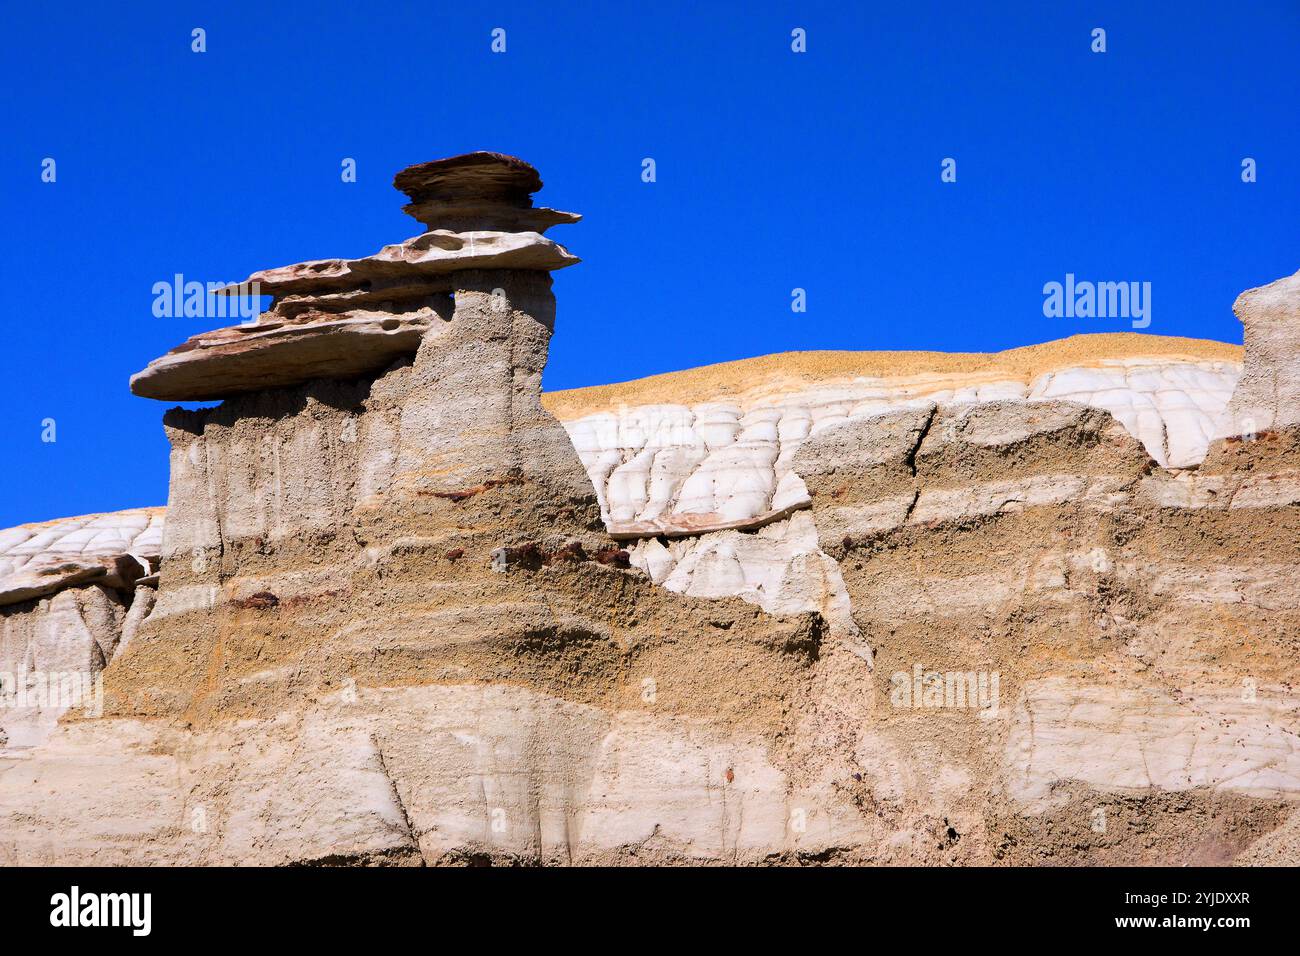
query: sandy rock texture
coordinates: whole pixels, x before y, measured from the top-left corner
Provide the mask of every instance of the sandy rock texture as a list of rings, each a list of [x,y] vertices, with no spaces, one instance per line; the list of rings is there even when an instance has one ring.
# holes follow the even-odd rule
[[[149,508],[30,524],[0,531],[0,753],[13,753],[41,743],[55,727],[58,717],[72,709],[97,714],[102,710],[101,673],[124,642],[128,642],[153,604],[162,537],[163,508]]]
[[[849,634],[853,630],[837,565],[817,545],[810,518],[797,516],[813,502],[794,461],[802,444],[844,423],[865,421],[895,410],[1002,403],[1076,402],[1109,412],[1157,463],[1181,471],[1197,467],[1205,456],[1216,419],[1223,413],[1241,369],[1236,352],[1218,343],[1121,335],[1083,337],[986,356],[919,354],[891,357],[884,365],[873,354],[800,353],[715,367],[715,388],[732,391],[729,400],[684,404],[653,401],[666,394],[692,394],[703,369],[618,385],[545,395],[543,401],[560,415],[596,489],[606,526],[613,536],[627,541],[634,562],[672,590],[702,596],[738,595],[772,611],[821,608]],[[1066,496],[1079,492],[1077,476],[1045,476],[1038,493]],[[925,501],[918,520],[943,503]],[[872,453],[860,448],[837,451],[851,456]]]
[[[354,283],[353,263],[291,268],[265,324],[284,323],[318,364],[253,389],[238,346],[217,344],[172,383],[186,396],[230,389],[219,407],[165,413],[172,479],[157,560],[117,586],[106,571],[6,605],[0,655],[98,675],[101,708],[9,714],[0,751],[0,861],[9,864],[951,864],[1296,862],[1300,517],[1300,453],[1292,396],[1279,384],[1270,425],[1211,438],[1244,383],[1285,382],[1295,373],[1277,330],[1294,308],[1293,288],[1239,299],[1247,350],[1144,336],[1084,337],[989,357],[804,353],[544,398],[539,386],[556,320],[549,259],[480,261],[436,255],[438,270],[383,273],[386,289]],[[413,167],[395,180],[430,233],[527,233],[576,218],[531,206],[541,178],[522,160],[483,152]],[[332,341],[334,322],[386,323],[416,339],[363,372]],[[75,537],[86,562],[135,554],[153,519],[113,517],[118,533]],[[0,535],[8,574],[33,574],[59,536],[18,529]],[[209,336],[232,344],[260,334],[226,329]]]
[[[931,371],[895,377],[867,377],[815,383],[772,381],[766,390],[756,384],[734,401],[685,404],[628,404],[564,420],[598,493],[611,534],[625,538],[692,535],[720,529],[760,527],[808,505],[807,490],[790,464],[804,440],[843,422],[867,419],[898,408],[1013,401],[1028,402],[1073,401],[1109,411],[1145,448],[1159,465],[1174,468],[1195,467],[1204,459],[1217,420],[1224,413],[1241,368],[1233,361],[1185,357],[1172,348],[1169,355],[1134,358],[1102,358],[1087,366],[1066,365],[1039,372],[1024,381],[983,370],[957,373]],[[564,415],[577,397],[562,393],[549,399]],[[625,387],[634,395],[638,382]]]
[[[1300,272],[1264,286],[1243,292],[1233,306],[1234,312],[1243,323],[1245,330],[1246,371],[1214,433],[1216,438],[1229,438],[1300,426]]]
[[[1275,455],[1266,473],[1257,454],[1211,476],[1163,470],[1110,414],[1077,403],[999,403],[902,410],[829,430],[804,444],[793,465],[808,484],[823,550],[838,561],[861,633],[876,651],[873,681],[881,705],[857,730],[857,753],[899,775],[872,776],[871,798],[925,818],[943,814],[978,860],[1012,862],[1226,862],[1280,818],[1300,794],[1294,661],[1300,626],[1300,591],[1291,581],[1300,552],[1294,456]],[[937,777],[964,781],[958,792],[935,794],[913,776],[924,765],[906,755],[925,754]]]

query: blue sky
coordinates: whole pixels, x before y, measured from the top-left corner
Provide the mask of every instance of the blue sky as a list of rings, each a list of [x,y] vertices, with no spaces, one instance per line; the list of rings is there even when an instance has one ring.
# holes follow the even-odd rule
[[[174,275],[214,282],[309,258],[364,255],[420,231],[391,186],[392,173],[411,163],[482,148],[517,154],[539,167],[546,184],[537,202],[585,214],[584,222],[549,232],[585,261],[556,275],[559,314],[545,384],[552,391],[791,349],[997,350],[1084,332],[1127,330],[1127,319],[1045,319],[1041,287],[1072,272],[1082,279],[1152,282],[1151,333],[1242,340],[1230,307],[1237,293],[1300,268],[1300,2],[1252,3],[516,3],[163,3],[9,6],[4,37],[0,212],[7,287],[0,421],[0,525],[166,502],[167,448],[159,420],[167,405],[130,396],[127,377],[181,340],[220,321],[153,317],[151,286]],[[1090,52],[1092,28],[1107,29],[1107,53]],[[506,28],[507,53],[490,52],[492,28]],[[957,183],[939,181],[944,157],[957,159]],[[342,158],[357,159],[358,182],[341,182]],[[207,53],[191,53],[192,28],[207,30]],[[792,28],[807,30],[807,53],[790,51]],[[1258,182],[1241,182],[1242,158],[1257,160]],[[791,312],[791,289],[807,289],[807,312]],[[57,182],[41,182],[43,158],[56,159]],[[643,158],[656,159],[657,182],[641,182]],[[43,419],[56,420],[57,442],[41,442]]]

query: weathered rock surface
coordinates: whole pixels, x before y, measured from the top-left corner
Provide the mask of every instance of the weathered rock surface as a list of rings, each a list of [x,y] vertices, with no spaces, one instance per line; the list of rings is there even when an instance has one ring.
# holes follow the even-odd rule
[[[1161,470],[1110,414],[1081,404],[1001,402],[901,410],[830,428],[805,442],[792,465],[809,487],[822,550],[838,561],[861,635],[876,650],[873,680],[880,706],[855,728],[858,760],[870,766],[871,800],[900,808],[902,818],[944,816],[977,860],[1013,862],[1226,862],[1283,818],[1300,795],[1296,744],[1295,635],[1300,632],[1300,589],[1289,582],[1300,551],[1294,456],[1274,455],[1271,467],[1201,474]],[[956,785],[935,789],[921,782],[924,767]]]
[[[653,585],[603,531],[593,489],[562,426],[540,405],[540,382],[555,312],[546,270],[494,268],[449,273],[455,306],[448,322],[425,333],[413,356],[353,380],[330,378],[234,396],[215,409],[166,414],[173,469],[157,602],[105,673],[103,719],[65,719],[58,736],[0,775],[0,829],[19,834],[3,850],[12,861],[238,860],[242,862],[612,858],[655,854],[665,859],[761,858],[786,824],[780,741],[827,629],[815,612],[776,618],[741,600],[689,600]],[[410,714],[399,745],[386,745],[397,709]],[[333,700],[372,702],[366,707],[316,714]],[[466,744],[483,756],[482,773],[462,765]],[[198,806],[209,828],[196,843],[190,813]],[[717,795],[720,811],[700,818],[694,804]],[[838,815],[852,823],[857,814],[841,800]],[[483,775],[500,767],[502,792]],[[736,799],[717,789],[740,778]],[[497,810],[518,821],[498,831]],[[40,824],[11,828],[16,814]],[[69,812],[86,821],[68,834]],[[753,820],[737,815],[751,801]]]
[[[542,180],[535,169],[517,158],[490,152],[476,152],[457,157],[420,164],[401,171],[394,179],[394,186],[408,195],[412,201],[403,210],[430,228],[479,229],[543,233],[549,226],[580,221],[577,214],[532,206],[531,194],[543,188]]]
[[[0,531],[0,605],[16,603],[54,593],[66,587],[91,581],[109,588],[128,588],[138,579],[157,569],[162,537],[164,508],[144,508],[102,515],[93,515],[25,525]]]
[[[424,333],[441,319],[422,310],[411,315],[341,313],[319,313],[299,322],[285,323],[270,320],[203,333],[156,360],[131,379],[132,391],[144,397],[175,401],[205,401],[318,378],[352,379],[414,353]]]
[[[1184,353],[1223,354],[1219,348],[1178,340],[1165,356],[1095,358],[1090,365],[1054,365],[1053,342],[1039,361],[1014,353],[985,357],[984,365],[959,372],[915,371],[905,375],[790,381],[788,375],[758,373],[743,393],[726,402],[633,404],[642,390],[655,391],[669,384],[654,380],[615,387],[618,404],[609,410],[590,412],[590,404],[608,404],[602,396],[584,402],[582,391],[547,397],[564,422],[595,486],[611,533],[621,538],[694,535],[714,530],[760,527],[809,505],[807,490],[790,464],[802,443],[823,430],[900,408],[1010,401],[1030,402],[1075,401],[1109,411],[1147,450],[1156,463],[1173,468],[1195,467],[1204,458],[1215,422],[1223,412],[1240,369],[1234,361],[1193,357]],[[1119,343],[1096,342],[1102,356]],[[1007,373],[1033,371],[1020,381]],[[820,353],[803,353],[799,358],[816,360]],[[1078,361],[1078,353],[1060,358]],[[924,356],[909,364],[927,364]]]
[[[1299,273],[1242,293],[1234,304],[1233,310],[1244,326],[1246,369],[1214,433],[1217,440],[1300,426],[1300,277]]]
[[[103,710],[41,708],[7,716],[0,760],[0,861],[7,863],[880,863],[937,864],[1295,862],[1300,780],[1296,647],[1300,626],[1300,448],[1284,388],[1270,428],[1205,444],[1239,370],[1232,348],[1135,336],[1076,339],[994,357],[786,356],[542,400],[539,385],[555,317],[547,268],[456,268],[438,282],[286,293],[264,321],[319,323],[324,315],[432,313],[413,351],[353,377],[333,373],[231,395],[219,408],[166,413],[172,477],[159,574],[139,579],[134,596],[95,577],[4,608],[3,659],[97,673]],[[417,206],[526,210],[531,166],[492,155],[437,163],[401,178]],[[1290,372],[1266,367],[1286,352],[1248,348],[1242,381],[1285,381]],[[1255,307],[1240,310],[1251,342]]]
[[[436,230],[383,248],[372,256],[353,260],[336,259],[318,260],[254,272],[244,283],[226,288],[225,294],[238,294],[257,284],[262,294],[276,296],[339,293],[367,287],[371,283],[412,282],[417,279],[434,279],[456,271],[472,269],[527,269],[549,271],[580,262],[561,245],[532,232],[515,233],[480,231],[458,233],[447,230]]]
[[[1257,797],[1294,799],[1300,791],[1300,699],[1280,686],[1266,688],[1254,699],[1245,699],[1239,688],[1175,697],[1158,686],[1127,687],[1122,684],[1073,684],[1062,678],[1050,678],[1028,685],[1014,715],[1006,753],[1011,796],[1031,807],[1047,807],[1062,780],[1075,780],[1098,790],[1135,795],[1153,791],[1228,790]]]
[[[776,615],[816,610],[832,628],[846,635],[856,635],[850,604],[837,563],[821,551],[811,512],[803,511],[751,533],[729,530],[667,540],[654,538],[638,540],[629,550],[631,564],[645,571],[653,582],[672,591],[698,597],[717,598],[738,596]]]
[[[161,507],[30,524],[0,531],[0,753],[20,751],[41,743],[54,728],[58,718],[72,708],[95,713],[102,709],[101,672],[153,603],[152,574],[159,565],[163,520]]]
[[[38,762],[21,763],[7,773],[13,787],[28,787],[34,812],[66,829],[64,839],[32,828],[16,829],[0,847],[0,861],[8,863],[60,853],[94,863],[147,865],[332,863],[453,864],[486,860],[555,863],[760,862],[774,857],[812,858],[861,839],[868,827],[847,801],[831,812],[812,812],[798,830],[790,827],[791,815],[809,796],[792,787],[761,737],[696,718],[658,715],[637,709],[611,710],[507,685],[462,685],[363,690],[351,701],[336,696],[301,712],[253,725],[234,722],[191,733],[140,720],[85,721],[64,726]],[[98,796],[79,784],[92,766],[102,781]]]
[[[457,289],[457,277],[476,270],[544,273],[580,262],[562,246],[539,235],[546,226],[580,218],[531,207],[529,193],[542,185],[534,169],[516,158],[490,153],[477,153],[407,169],[394,182],[417,200],[431,230],[364,258],[316,260],[257,272],[244,282],[217,291],[223,295],[272,295],[273,307],[249,324],[199,334],[153,362],[131,378],[131,390],[140,396],[175,401],[201,401],[326,379],[348,380],[384,369],[398,358],[413,355],[426,335],[440,332],[452,315],[451,293]],[[496,292],[495,307],[505,310],[504,289]]]

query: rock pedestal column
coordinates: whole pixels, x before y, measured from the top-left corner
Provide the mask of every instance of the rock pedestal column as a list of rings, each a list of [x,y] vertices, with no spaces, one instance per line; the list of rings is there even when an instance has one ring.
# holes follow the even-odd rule
[[[580,261],[540,232],[580,216],[532,206],[530,195],[543,185],[535,169],[516,158],[483,152],[409,167],[394,182],[412,199],[406,210],[431,228],[427,232],[358,260],[319,260],[257,272],[225,294],[271,294],[274,304],[254,322],[197,335],[132,377],[132,390],[143,396],[175,400],[227,399],[221,410],[170,413],[167,422],[174,449],[168,554],[202,568],[221,553],[227,573],[236,539],[281,540],[305,532],[329,537],[354,520],[401,528],[445,498],[532,481],[531,498],[559,502],[585,512],[572,528],[598,527],[592,487],[563,429],[540,404],[540,384],[556,313],[549,272]]]
[[[548,482],[550,492],[566,497],[592,495],[593,489],[562,426],[540,405],[541,381],[556,311],[550,276],[541,271],[475,269],[453,273],[455,308],[449,327],[423,342],[410,376],[410,392],[404,402],[395,491],[406,496],[452,493],[494,481],[527,479]]]
[[[394,180],[413,200],[407,210],[436,228],[364,259],[316,261],[261,271],[225,292],[271,294],[274,305],[254,323],[202,334],[157,360],[131,380],[136,394],[178,400],[224,399],[216,409],[169,411],[164,420],[172,447],[169,504],[158,605],[146,628],[137,673],[124,663],[118,685],[135,684],[133,708],[176,710],[203,687],[203,646],[239,670],[239,656],[264,657],[285,635],[335,634],[315,665],[330,673],[359,673],[344,657],[393,639],[408,615],[419,641],[464,640],[453,624],[473,606],[483,634],[508,632],[522,620],[517,607],[498,621],[482,585],[450,580],[481,575],[498,588],[492,555],[501,551],[532,562],[576,543],[578,556],[618,550],[604,535],[593,488],[563,427],[540,405],[541,380],[556,314],[550,272],[579,260],[537,231],[578,216],[533,207],[528,195],[542,185],[536,170],[519,160],[487,152],[411,167]],[[440,588],[443,625],[418,624]],[[369,610],[340,633],[338,614],[357,605]],[[189,653],[176,650],[178,635],[192,638]],[[272,612],[281,631],[260,633]]]

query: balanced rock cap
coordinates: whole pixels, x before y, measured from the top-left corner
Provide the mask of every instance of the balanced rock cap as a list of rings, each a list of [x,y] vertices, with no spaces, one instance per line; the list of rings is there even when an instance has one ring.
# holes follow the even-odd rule
[[[549,226],[577,222],[581,217],[575,214],[532,205],[531,194],[541,189],[543,183],[536,169],[522,159],[496,152],[479,151],[411,166],[396,174],[393,185],[412,200],[403,210],[430,229],[449,229],[455,231],[487,230],[544,232]]]
[[[409,196],[412,201],[460,199],[490,199],[531,205],[530,195],[542,188],[543,183],[537,170],[530,164],[516,157],[489,151],[477,151],[472,153],[416,164],[400,171],[394,176],[394,186]]]

